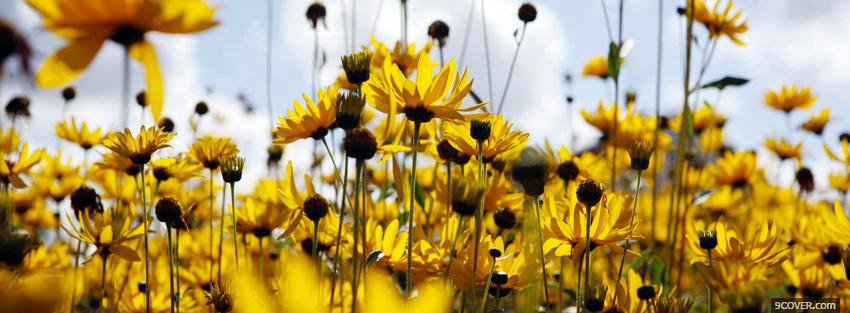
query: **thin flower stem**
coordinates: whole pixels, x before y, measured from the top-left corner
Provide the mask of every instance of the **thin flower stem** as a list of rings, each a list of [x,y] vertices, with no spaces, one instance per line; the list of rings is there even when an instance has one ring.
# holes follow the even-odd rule
[[[577,273],[577,281],[576,288],[577,292],[576,299],[576,307],[578,312],[583,312],[583,306],[581,305],[581,301],[583,293],[587,291],[583,289],[582,280],[582,273],[584,262],[584,251],[583,254],[579,256],[579,261]]]
[[[175,295],[174,282],[175,278],[174,273],[174,263],[172,239],[172,233],[170,225],[166,224],[167,235],[167,239],[169,263],[169,280],[170,290],[171,310],[172,313],[175,312]]]
[[[231,194],[231,219],[233,231],[232,235],[233,239],[234,249],[234,255],[236,267],[237,275],[238,273],[239,267],[238,244],[236,227],[237,215],[235,203],[236,200],[235,195],[235,182],[231,182],[230,186]]]
[[[446,215],[446,222],[447,224],[451,216],[452,208],[452,200],[453,195],[452,184],[452,161],[448,160],[446,164],[447,176],[447,180],[446,185],[447,183]]]
[[[489,290],[496,264],[498,258],[494,257],[493,256],[491,267],[489,271],[485,285],[484,292],[484,296],[482,300],[482,304],[480,310],[481,313],[487,312],[486,311],[486,309],[488,297],[488,290]]]
[[[414,234],[413,227],[413,223],[415,214],[414,210],[415,206],[416,179],[417,159],[420,129],[421,123],[417,121],[414,124],[414,128],[412,150],[412,169],[410,179],[410,186],[408,220],[407,256],[407,263],[406,282],[405,297],[409,299],[412,294],[412,246]]]
[[[584,255],[585,257],[585,276],[584,289],[585,295],[588,291],[591,278],[591,269],[592,265],[591,260],[591,256],[592,252],[590,247],[591,243],[590,232],[592,220],[592,207],[588,206],[586,208],[586,243]]]
[[[661,104],[661,86],[663,43],[663,0],[658,0],[658,22],[656,68],[655,95],[655,115],[656,123],[653,132],[653,147],[659,147],[661,123],[660,102]],[[657,203],[658,194],[660,185],[659,186],[658,166],[653,166],[652,171],[653,181],[652,200],[650,242],[652,251],[655,251],[656,239]],[[653,158],[659,161],[659,149],[655,149],[653,153]]]
[[[100,303],[98,311],[103,312],[104,305],[104,301],[107,297],[106,286],[106,269],[107,265],[108,253],[105,249],[101,255],[102,259],[101,286],[101,296]]]
[[[499,101],[499,105],[496,113],[501,114],[512,79],[519,51],[524,40],[528,23],[524,23],[522,28],[522,32],[516,46],[509,69],[506,83]]]
[[[546,312],[549,312],[549,304],[550,302],[548,288],[548,278],[547,274],[546,267],[545,255],[543,249],[543,240],[542,229],[543,227],[540,212],[540,202],[537,198],[532,198],[533,203],[534,202],[537,224],[538,244],[538,248],[542,271],[543,279],[542,283],[544,288],[545,305],[543,306],[546,308]]]
[[[319,32],[318,27],[313,27],[314,35],[313,60],[311,73],[312,77],[311,78],[311,91],[314,99],[318,100],[317,95],[317,90],[316,85],[317,87],[318,66],[319,52],[318,54],[319,46]]]
[[[464,36],[463,42],[461,50],[460,60],[458,64],[460,66],[464,66],[465,64],[466,51],[468,46],[469,38],[471,32],[471,28],[474,15],[475,0],[470,0],[470,6],[466,20],[467,21]]]
[[[360,189],[363,167],[363,161],[357,160],[355,167],[355,183],[354,187],[355,197],[355,203],[353,211],[354,228],[353,235],[353,242],[354,246],[352,252],[352,272],[353,278],[351,282],[352,284],[352,304],[351,311],[356,313],[357,305],[357,297],[358,293],[357,291],[359,283],[358,280],[358,247],[357,247],[360,228],[359,211],[359,206],[360,202],[356,200],[359,199],[361,188]]]
[[[479,250],[484,207],[484,197],[482,197],[476,212],[475,219],[473,263],[472,270],[473,283],[472,294],[472,311],[476,312],[475,306],[477,302],[477,288],[475,288],[478,279],[477,274]],[[486,194],[487,180],[486,182],[485,166],[483,158],[483,141],[479,140],[477,144],[478,146],[478,174],[479,180],[484,190],[484,194]]]
[[[145,280],[146,286],[145,290],[146,306],[146,312],[150,313],[151,302],[150,293],[151,285],[150,274],[148,232],[149,229],[148,220],[149,213],[147,208],[145,186],[145,164],[140,164],[140,174],[141,183],[139,187],[143,210],[144,237],[145,259]]]
[[[639,200],[640,191],[641,183],[642,171],[638,169],[637,174],[637,185],[635,189],[635,195],[633,203],[633,209],[631,213],[629,230],[628,234],[631,234],[634,230],[634,222],[637,208],[637,204]],[[624,251],[620,262],[619,267],[617,274],[617,278],[615,286],[619,286],[620,281],[622,277],[622,273],[626,256],[629,250],[629,239],[627,238],[624,245]],[[616,292],[615,294],[613,303],[616,303],[617,298],[618,294]]]
[[[449,276],[450,274],[450,270],[452,266],[453,262],[453,258],[456,251],[456,244],[461,234],[464,227],[465,220],[463,215],[459,215],[459,219],[458,224],[455,235],[451,242],[450,254],[446,270],[446,275]]]
[[[226,186],[223,186],[222,191],[221,212],[219,244],[218,247],[218,257],[219,255],[218,264],[218,277],[220,281],[222,278],[222,265],[224,257],[223,256],[224,231],[225,227],[226,209],[226,200],[227,190]]]
[[[79,267],[81,250],[82,240],[78,239],[76,248],[75,253],[75,260],[73,274],[73,281],[71,297],[72,299],[71,303],[70,312],[73,313],[74,309],[76,305],[76,301],[78,278]]]
[[[263,237],[259,237],[259,250],[260,254],[259,263],[260,272],[262,280],[265,284],[265,276],[266,278],[265,271],[265,252],[263,244]]]
[[[180,283],[180,259],[179,254],[180,230],[176,228],[175,232],[174,255],[175,272],[176,290],[175,298],[177,310],[177,313],[181,312],[180,311],[180,302],[181,298]]]
[[[408,40],[408,11],[407,0],[401,0],[401,9],[402,21],[401,19],[402,27],[402,48],[405,52],[409,41]]]
[[[335,171],[335,177],[336,182],[340,185],[345,186],[345,182],[342,180],[339,169],[337,165],[333,154],[324,136],[321,140],[328,154],[328,156],[332,163]],[[343,202],[348,201],[351,206],[351,201],[344,192],[343,195]]]
[[[489,46],[489,42],[487,34],[487,29],[485,13],[484,0],[481,0],[481,15],[483,34],[484,47],[486,67],[487,71],[488,85],[488,95],[490,100],[494,99],[493,95],[492,76],[490,56]],[[495,107],[491,108],[491,112],[492,111]]]
[[[712,309],[713,296],[712,294],[713,292],[711,287],[709,284],[708,289],[708,312],[713,312]],[[710,271],[712,264],[712,249],[708,249],[707,251],[708,259],[708,265]]]
[[[209,168],[209,229],[209,251],[210,255],[209,268],[209,276],[212,280],[213,275],[214,243],[214,228],[213,224],[214,216],[214,168]]]
[[[607,33],[609,40],[609,41],[613,41],[614,39],[610,24],[610,19],[608,13],[607,4],[606,6],[605,0],[600,0],[600,2],[602,6],[603,15]]]
[[[339,252],[341,241],[341,236],[344,217],[345,216],[346,202],[342,200],[339,216],[339,220],[336,237],[332,276],[331,289],[331,294],[329,303],[332,311],[334,302],[336,282],[340,275],[339,270],[339,265],[340,261]],[[348,158],[344,156],[343,180],[342,189],[342,197],[347,198],[348,163]]]
[[[319,222],[317,219],[313,224],[313,232],[311,254],[312,257],[315,258],[317,257],[318,249],[318,232]]]

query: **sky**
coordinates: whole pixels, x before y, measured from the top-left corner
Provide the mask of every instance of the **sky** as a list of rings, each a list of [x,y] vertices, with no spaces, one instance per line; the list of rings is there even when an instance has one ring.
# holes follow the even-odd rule
[[[844,126],[850,115],[845,102],[848,92],[846,74],[850,68],[850,19],[845,18],[850,2],[821,0],[801,1],[784,0],[764,1],[747,0],[734,3],[746,20],[750,30],[741,37],[746,46],[738,46],[723,38],[704,77],[708,81],[731,75],[751,79],[746,86],[724,91],[717,109],[729,118],[725,131],[726,141],[740,149],[761,149],[765,136],[782,135],[804,143],[804,164],[814,169],[819,187],[826,185],[826,173],[840,167],[826,158],[821,147],[823,141],[836,148],[838,134],[850,130]],[[196,35],[148,35],[155,45],[166,84],[165,115],[175,120],[179,134],[172,145],[184,151],[193,138],[187,122],[196,102],[203,100],[210,104],[212,115],[203,119],[199,133],[232,136],[248,160],[247,177],[256,178],[264,173],[264,159],[269,141],[265,70],[271,68],[272,115],[282,117],[300,95],[311,90],[310,68],[313,55],[313,33],[304,13],[311,0],[272,0],[271,8],[266,0],[213,0],[221,26]],[[577,114],[580,109],[593,109],[601,99],[610,104],[613,87],[598,79],[580,77],[581,68],[591,57],[607,54],[608,40],[603,12],[603,2],[615,29],[618,1],[533,0],[539,12],[537,20],[529,24],[506,100],[504,114],[519,129],[529,132],[533,143],[566,143],[573,129],[578,149],[592,145],[600,135]],[[660,4],[663,30],[661,106],[663,114],[673,114],[681,107],[684,58],[683,21],[675,12],[685,1],[629,0],[624,3],[623,37],[635,43],[621,71],[621,90],[638,92],[637,110],[649,114],[654,112],[658,19]],[[486,98],[490,98],[484,44],[480,1],[474,0],[472,19],[468,19],[472,0],[409,0],[409,41],[422,45],[428,41],[427,26],[436,19],[444,20],[451,28],[445,56],[459,59],[468,22],[471,27],[465,63],[475,81],[473,89]],[[79,95],[69,109],[69,115],[106,128],[118,128],[120,121],[122,51],[116,44],[107,44],[83,75],[74,83]],[[494,98],[500,99],[516,44],[513,33],[522,26],[515,13],[524,0],[485,0],[484,6]],[[36,145],[54,147],[53,125],[62,118],[59,91],[39,89],[18,74],[4,76],[0,102],[4,104],[14,95],[27,94],[32,100],[33,119],[22,125],[24,137]],[[770,109],[763,103],[763,92],[791,82],[812,87],[819,100],[813,109],[791,115],[795,127],[822,108],[832,108],[834,121],[827,127],[823,139],[801,133],[789,134],[783,114]],[[354,28],[355,46],[368,45],[370,33],[388,45],[400,38],[400,6],[397,0],[356,1]],[[343,35],[343,19],[350,25],[353,0],[327,0],[327,28],[319,28],[319,46],[327,61],[318,78],[321,84],[331,84],[340,71],[339,56],[349,51]],[[35,50],[34,65],[65,43],[41,27],[39,16],[21,0],[4,0],[0,2],[0,17],[11,21],[29,39]],[[307,165],[312,144],[307,141],[288,146],[284,158],[299,166]],[[131,69],[132,95],[143,88],[142,68],[134,63]],[[271,66],[266,60],[269,15],[273,19]],[[246,113],[237,96],[243,93],[254,107],[254,113]],[[564,97],[569,93],[575,98],[571,121]],[[763,153],[759,160],[770,169],[776,168],[774,159]],[[138,107],[133,107],[131,127],[137,128],[141,117]],[[716,103],[716,94],[707,91],[702,98]],[[780,177],[788,182],[794,175],[786,170]],[[568,88],[564,76],[573,76],[573,84]],[[431,57],[439,58],[435,48]]]

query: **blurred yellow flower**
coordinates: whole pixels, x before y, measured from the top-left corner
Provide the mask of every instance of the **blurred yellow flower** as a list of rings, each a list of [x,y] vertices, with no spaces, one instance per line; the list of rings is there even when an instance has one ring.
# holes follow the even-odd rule
[[[817,96],[812,95],[812,91],[810,87],[800,87],[796,85],[787,85],[782,84],[779,91],[773,90],[767,91],[764,95],[764,100],[767,105],[777,110],[789,113],[795,109],[806,109],[812,106],[817,101]]]
[[[275,138],[273,141],[276,144],[288,144],[301,139],[312,138],[315,140],[322,140],[331,128],[336,119],[336,107],[339,96],[339,92],[336,87],[331,86],[318,91],[318,101],[314,102],[307,94],[303,94],[306,108],[297,100],[293,101],[294,110],[289,108],[286,118],[278,117],[278,124],[274,130]]]
[[[102,143],[103,138],[100,127],[90,130],[87,124],[83,121],[78,127],[76,120],[72,117],[69,121],[65,121],[56,124],[55,128],[56,136],[71,143],[79,145],[84,150],[88,150]]]

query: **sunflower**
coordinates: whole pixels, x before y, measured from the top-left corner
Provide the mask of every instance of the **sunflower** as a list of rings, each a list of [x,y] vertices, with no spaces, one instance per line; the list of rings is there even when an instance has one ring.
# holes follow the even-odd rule
[[[63,224],[62,228],[72,237],[83,242],[95,245],[97,249],[93,255],[114,254],[127,261],[133,262],[141,260],[137,251],[131,247],[131,242],[142,237],[144,233],[144,229],[138,225],[132,227],[131,219],[115,212],[105,213],[94,213],[93,215],[88,211],[82,211],[75,220],[70,215],[66,215],[70,230]],[[74,221],[79,219],[79,225]]]
[[[409,121],[424,123],[428,122],[435,118],[445,120],[462,120],[466,118],[459,112],[469,112],[482,107],[485,103],[478,104],[470,107],[460,108],[463,100],[470,91],[472,84],[466,71],[460,77],[456,78],[455,61],[451,60],[436,76],[432,76],[435,65],[426,54],[419,58],[415,80],[410,80],[403,73],[398,64],[394,63],[389,59],[384,59],[383,70],[383,84],[381,79],[371,80],[363,85],[363,90],[369,103],[382,112],[392,115],[404,113]]]
[[[829,108],[825,108],[816,115],[812,115],[809,119],[800,126],[800,129],[807,131],[819,136],[822,135],[824,129],[828,121],[829,123],[831,110]]]
[[[133,136],[129,128],[125,128],[124,133],[118,132],[109,135],[103,142],[104,146],[119,155],[130,160],[136,165],[143,165],[149,162],[153,153],[161,149],[169,147],[168,143],[176,134],[162,132],[159,128],[154,126],[150,127],[141,126],[138,136]]]
[[[312,138],[315,140],[322,140],[332,127],[336,119],[336,107],[339,96],[339,92],[336,87],[330,86],[318,91],[318,101],[314,102],[307,94],[303,95],[307,109],[296,99],[293,104],[294,110],[290,109],[286,118],[279,117],[277,126],[274,130],[275,138],[273,144],[288,144],[301,139]]]
[[[800,160],[802,151],[802,143],[793,144],[785,140],[785,138],[767,138],[764,143],[765,147],[776,155],[780,160],[784,161],[788,159],[792,159]]]
[[[517,154],[524,148],[528,138],[528,133],[510,129],[514,126],[502,117],[502,115],[490,116],[482,119],[490,123],[490,135],[487,139],[482,141],[481,150],[484,162],[490,162],[499,155],[503,153],[510,154]],[[453,122],[446,124],[444,135],[449,142],[461,152],[470,155],[479,155],[479,149],[477,140],[472,138],[470,134],[470,123],[466,122],[457,123]]]
[[[694,20],[704,25],[708,31],[710,38],[717,38],[721,36],[725,36],[738,45],[744,46],[743,42],[738,36],[747,31],[748,27],[745,20],[742,20],[742,13],[739,11],[733,13],[734,2],[730,0],[721,13],[720,6],[721,0],[716,0],[710,12],[703,0],[697,0],[693,3],[696,10],[693,13]]]
[[[192,156],[205,167],[212,170],[218,168],[220,159],[227,156],[236,155],[239,151],[236,146],[230,138],[224,137],[203,136],[194,142],[189,149]]]
[[[24,143],[23,147],[18,155],[17,161],[8,159],[5,152],[0,152],[0,181],[7,185],[11,182],[11,185],[17,188],[23,188],[27,186],[20,176],[29,172],[32,167],[38,164],[44,154],[44,149],[39,149],[30,154],[28,143]]]
[[[756,154],[753,152],[739,152],[735,153],[727,152],[718,158],[715,163],[710,166],[710,171],[714,176],[717,185],[720,186],[730,185],[738,188],[742,188],[748,185],[754,178],[757,171],[756,162]]]
[[[77,144],[84,150],[88,150],[102,143],[103,137],[101,133],[102,131],[100,127],[90,130],[88,126],[85,122],[78,126],[75,119],[72,117],[69,121],[65,121],[56,124],[55,129],[56,136],[71,143]]]
[[[159,119],[163,104],[163,84],[154,46],[144,37],[149,32],[157,32],[181,34],[199,32],[217,25],[213,19],[214,9],[201,0],[172,1],[164,0],[95,0],[82,3],[76,0],[26,0],[28,4],[42,16],[44,26],[56,35],[70,41],[67,45],[46,58],[35,78],[36,83],[42,87],[57,88],[74,81],[86,68],[106,41],[110,40],[122,46],[129,56],[141,63],[144,67],[147,81],[146,95],[155,121]]]
[[[812,106],[817,101],[817,96],[812,95],[812,91],[810,87],[799,87],[795,85],[787,85],[782,84],[779,91],[771,90],[767,91],[764,95],[764,100],[767,105],[773,108],[784,112],[789,113],[795,109],[806,109]]]
[[[763,264],[769,266],[777,265],[785,260],[790,251],[780,235],[779,227],[766,223],[752,223],[748,224],[743,234],[739,233],[735,226],[727,223],[725,217],[721,217],[714,225],[717,238],[717,246],[711,250],[712,260],[716,263],[732,260],[743,261],[749,264]],[[690,227],[687,237],[688,244],[692,253],[692,263],[708,263],[707,251],[700,247],[699,239],[695,227]]]

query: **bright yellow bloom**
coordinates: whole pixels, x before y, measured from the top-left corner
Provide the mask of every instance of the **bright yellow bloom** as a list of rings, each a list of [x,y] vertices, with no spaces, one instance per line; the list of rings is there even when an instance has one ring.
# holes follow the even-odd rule
[[[625,272],[622,278],[614,291],[607,294],[606,303],[613,303],[615,296],[617,300],[616,307],[621,310],[616,312],[653,312],[651,308],[651,302],[642,300],[638,296],[638,289],[645,286],[653,287],[656,295],[663,295],[662,285],[652,285],[642,279],[639,273],[632,269],[628,269],[626,274]],[[616,280],[608,282],[615,285]]]
[[[270,235],[273,230],[281,226],[288,216],[287,212],[283,210],[282,206],[275,205],[275,202],[264,201],[252,198],[248,198],[238,212],[237,217],[237,223],[236,228],[238,232],[246,234],[253,234],[258,238],[262,238]]]
[[[218,168],[220,159],[227,156],[236,155],[239,151],[236,146],[230,138],[223,137],[203,136],[194,142],[189,149],[192,156],[205,167],[209,169],[214,169]]]
[[[123,217],[116,212],[92,213],[86,210],[78,214],[79,226],[70,215],[66,215],[67,221],[71,228],[71,230],[62,226],[69,235],[78,240],[95,245],[97,249],[94,256],[104,253],[114,254],[123,259],[132,262],[141,260],[137,251],[130,246],[132,241],[143,236],[144,230],[139,224],[135,227],[131,227],[132,222],[129,217]]]
[[[11,185],[17,188],[23,188],[27,186],[25,182],[21,179],[20,175],[25,174],[34,166],[38,164],[44,154],[44,149],[39,149],[30,154],[28,143],[24,143],[23,147],[18,155],[17,161],[8,159],[4,152],[0,152],[0,182]]]
[[[717,238],[717,246],[712,251],[712,261],[721,262],[728,260],[735,260],[742,261],[752,264],[763,264],[769,266],[777,265],[784,260],[790,251],[780,234],[779,227],[768,223],[753,223],[747,224],[744,234],[739,234],[735,226],[727,223],[725,217],[721,217],[714,225]],[[708,263],[708,256],[706,251],[700,247],[697,231],[694,227],[690,227],[687,236],[689,246],[693,255],[692,263]]]
[[[8,154],[16,150],[20,143],[20,137],[14,128],[0,128],[0,153],[4,153]]]
[[[315,140],[321,140],[329,131],[336,118],[336,107],[339,96],[339,92],[336,87],[330,86],[318,91],[318,101],[314,102],[307,94],[303,94],[306,108],[296,99],[293,103],[294,109],[289,109],[286,118],[278,117],[278,124],[274,131],[275,137],[274,144],[288,144],[301,139],[312,138]]]
[[[197,176],[202,167],[200,163],[195,162],[189,158],[183,157],[170,157],[153,160],[150,165],[151,171],[156,179],[159,181],[164,181],[173,178],[180,182],[184,182],[192,178]]]
[[[504,119],[502,115],[488,116],[485,120],[489,122],[491,131],[488,139],[482,142],[481,150],[485,162],[490,162],[499,155],[505,153],[509,154],[513,153],[517,153],[523,149],[528,139],[528,133],[511,129],[513,126],[510,122]],[[470,122],[462,122],[460,123],[447,123],[444,135],[449,142],[461,152],[470,155],[477,156],[479,152],[478,142],[470,136]]]
[[[765,147],[776,155],[779,159],[783,161],[789,159],[795,159],[799,161],[801,157],[802,151],[802,143],[793,144],[785,140],[785,138],[774,138],[765,139],[764,143]]]
[[[582,75],[586,77],[597,77],[603,79],[607,79],[609,74],[608,63],[608,57],[599,55],[592,58],[585,64],[582,70]],[[622,57],[619,63],[623,64],[626,60]]]
[[[304,202],[317,194],[310,175],[305,174],[304,177],[305,186],[307,190],[306,194],[300,192],[296,186],[291,160],[288,162],[286,171],[287,177],[283,187],[279,192],[284,206],[291,212],[287,218],[287,226],[284,232],[278,239],[287,237],[299,226],[301,219],[305,216],[304,209]]]
[[[137,165],[143,165],[149,162],[153,153],[161,149],[169,147],[168,143],[176,134],[162,132],[159,127],[154,126],[150,127],[141,126],[138,135],[134,137],[129,129],[126,127],[123,133],[117,132],[110,135],[103,141],[104,146],[119,155],[130,160]]]
[[[774,90],[767,91],[764,95],[764,100],[767,105],[775,109],[780,110],[786,113],[789,113],[795,109],[806,109],[812,106],[817,101],[817,96],[812,95],[812,91],[810,87],[799,87],[795,85],[785,85],[783,84],[778,92]]]
[[[68,310],[68,303],[71,296],[71,273],[38,272],[24,275],[2,268],[0,272],[0,303],[3,303],[3,311],[8,312],[64,312]]]
[[[371,41],[374,47],[374,53],[372,53],[372,61],[371,66],[373,73],[378,70],[382,70],[383,63],[386,59],[390,59],[393,63],[398,65],[406,77],[409,77],[412,72],[416,70],[421,58],[428,57],[432,47],[432,43],[428,42],[417,52],[415,43],[411,43],[402,51],[402,44],[397,40],[392,50],[371,35]]]
[[[46,58],[35,78],[36,83],[43,87],[52,88],[60,87],[74,81],[86,68],[96,55],[105,41],[110,40],[123,46],[129,55],[144,66],[147,83],[146,95],[155,121],[159,119],[163,104],[163,84],[154,46],[145,38],[146,32],[157,32],[181,34],[198,32],[219,24],[212,19],[215,10],[201,0],[170,1],[166,0],[94,0],[82,2],[75,0],[26,0],[28,4],[42,16],[44,26],[56,35],[70,41],[67,45]]]
[[[744,45],[743,41],[740,40],[739,35],[747,31],[748,27],[745,20],[742,20],[742,15],[740,11],[732,13],[734,2],[730,0],[723,11],[719,11],[721,0],[715,0],[713,8],[709,11],[704,0],[695,0],[695,5],[694,20],[704,25],[707,29],[711,38],[717,38],[721,36],[726,36],[737,45]]]
[[[435,66],[427,55],[423,55],[419,60],[415,80],[408,79],[397,65],[389,59],[385,60],[383,66],[383,79],[370,80],[362,86],[368,102],[378,110],[391,116],[404,113],[408,120],[423,123],[428,122],[435,118],[446,120],[462,120],[466,118],[459,112],[469,112],[482,107],[484,103],[464,108],[460,108],[463,101],[471,89],[472,83],[469,79],[466,70],[461,76],[456,78],[455,61],[451,60],[436,76],[432,76]]]
[[[586,227],[586,208],[576,204],[575,199],[556,198],[550,195],[545,198],[544,208],[548,215],[548,220],[543,221],[544,231],[549,237],[544,243],[543,248],[545,252],[554,251],[554,256],[569,256],[577,260],[584,253],[587,244]],[[630,197],[611,193],[602,199],[599,205],[594,206],[591,213],[590,240],[594,248],[609,247],[617,252],[623,250],[618,244],[624,240],[641,238],[640,234],[630,231],[629,217],[631,213],[631,201]],[[564,215],[558,212],[565,212],[566,218],[560,216]]]
[[[829,123],[831,110],[829,108],[825,108],[816,115],[812,115],[809,119],[800,126],[800,130],[801,129],[808,131],[818,136],[822,134],[825,127],[828,122]]]
[[[842,193],[847,193],[850,189],[850,172],[835,172],[828,175],[828,179],[831,187]]]
[[[709,168],[715,179],[718,186],[730,185],[739,188],[747,186],[755,177],[757,171],[756,164],[756,156],[754,152],[738,152],[736,153],[728,152],[718,158],[714,164]]]
[[[505,247],[502,237],[483,236],[479,245],[477,273],[473,279],[472,269],[475,254],[474,245],[469,244],[459,250],[449,274],[456,289],[468,291],[474,286],[481,289],[486,285],[494,259],[488,252],[492,249],[496,249],[502,252],[502,257],[496,259],[496,265],[493,272],[504,272],[508,277],[507,283],[500,286],[502,288],[523,289],[540,278],[541,268],[535,250],[528,249],[532,246],[524,248],[522,242],[516,241]]]
[[[103,137],[102,132],[100,127],[90,130],[88,126],[85,122],[78,126],[75,119],[72,117],[69,121],[65,121],[56,124],[55,128],[56,136],[71,143],[79,145],[82,149],[87,150],[102,143]]]

